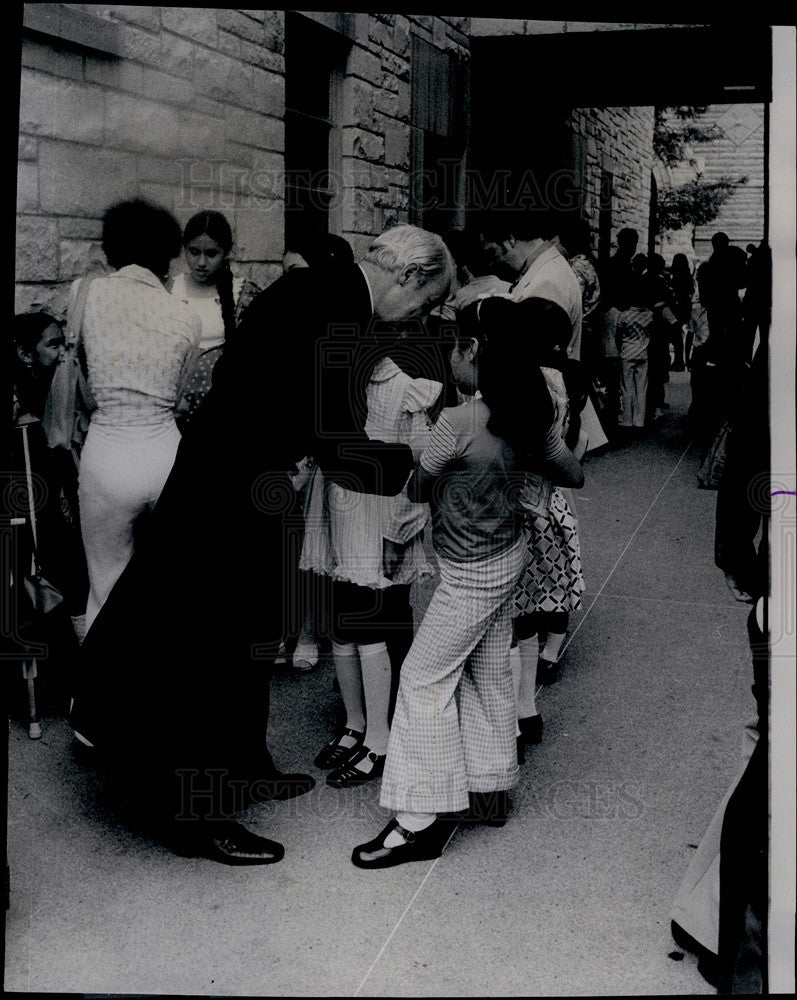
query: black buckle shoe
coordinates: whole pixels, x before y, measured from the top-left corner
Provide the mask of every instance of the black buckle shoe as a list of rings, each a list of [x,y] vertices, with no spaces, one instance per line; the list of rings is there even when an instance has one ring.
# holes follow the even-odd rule
[[[375,839],[355,848],[352,855],[352,863],[359,868],[376,869],[391,867],[414,861],[430,860],[440,857],[451,830],[450,827],[436,819],[429,827],[417,833],[406,830],[393,818]],[[390,848],[383,846],[388,834],[395,830],[403,837],[404,843]]]
[[[284,857],[284,847],[277,842],[258,836],[239,824],[231,821],[194,824],[186,837],[178,844],[173,845],[173,851],[183,857],[205,857],[220,863],[235,866],[266,864],[279,862]]]
[[[363,742],[365,733],[344,727],[318,754],[314,761],[315,766],[324,770],[338,767],[348,762],[351,757],[355,754]],[[356,740],[354,746],[350,747],[341,746],[339,742],[343,736],[350,736]]]
[[[386,755],[378,755],[363,745],[356,752],[345,764],[335,769],[327,776],[326,785],[338,789],[358,786],[381,777],[383,773],[386,759]],[[355,766],[367,758],[371,763],[371,769],[367,772]]]

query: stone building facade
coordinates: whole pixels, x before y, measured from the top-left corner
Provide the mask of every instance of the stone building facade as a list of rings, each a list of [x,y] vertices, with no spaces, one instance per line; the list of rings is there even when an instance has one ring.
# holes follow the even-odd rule
[[[422,79],[416,79],[415,109],[410,86],[413,52],[438,53],[441,59],[468,60],[468,18],[423,15],[299,13],[255,10],[67,4],[26,5],[22,43],[18,180],[17,311],[40,307],[62,315],[70,282],[102,255],[99,243],[102,211],[117,199],[139,195],[166,205],[183,223],[196,211],[210,207],[226,213],[236,234],[232,269],[266,285],[278,275],[285,242],[286,94],[293,82],[300,102],[307,63],[303,32],[314,35],[320,60],[328,58],[330,105],[316,117],[328,119],[328,230],[345,236],[359,253],[386,226],[409,219],[412,170],[423,164],[424,116]]]
[[[619,231],[626,227],[635,229],[639,234],[639,249],[644,250],[647,246],[650,220],[651,172],[653,161],[652,143],[654,116],[652,107],[620,107],[622,108],[573,109],[568,122],[573,138],[573,167],[577,184],[581,192],[581,213],[591,224],[594,251],[602,256],[609,253]]]
[[[467,174],[481,158],[474,129],[476,82],[473,52],[484,35],[584,32],[588,26],[579,22],[537,22],[405,14],[306,12],[81,4],[27,4],[22,39],[17,208],[17,311],[43,308],[62,316],[70,282],[103,257],[99,242],[103,209],[118,199],[139,195],[170,207],[182,223],[202,208],[224,211],[234,229],[233,270],[265,286],[281,273],[280,261],[297,219],[315,213],[315,223],[350,240],[357,255],[388,225],[408,221],[438,230],[463,223],[475,189],[490,189],[489,175],[472,185]],[[571,178],[580,212],[591,224],[594,252],[606,256],[623,226],[635,227],[645,250],[650,216],[653,112],[651,107],[550,108],[548,99],[530,109],[533,134],[505,128],[514,169],[561,170]],[[763,216],[763,131],[746,149],[750,160],[732,167],[751,179],[728,204],[721,222],[733,239],[756,240]],[[506,102],[496,72],[481,75],[496,92],[481,104],[490,112]],[[719,146],[706,171],[729,172],[734,149]],[[643,30],[653,25],[591,24],[590,31]],[[535,165],[535,149],[556,151]]]

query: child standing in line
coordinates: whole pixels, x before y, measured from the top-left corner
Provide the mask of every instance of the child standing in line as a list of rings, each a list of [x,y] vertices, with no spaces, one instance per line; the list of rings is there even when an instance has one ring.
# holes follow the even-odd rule
[[[553,683],[558,676],[561,652],[571,612],[578,609],[585,586],[581,565],[578,525],[564,490],[558,488],[544,475],[529,475],[519,503],[524,512],[530,558],[514,597],[514,631],[518,652],[513,663],[518,713],[518,762],[524,761],[524,746],[541,742],[543,722],[536,706],[536,685]],[[521,302],[515,318],[533,345],[533,361],[540,367],[553,407],[553,430],[564,440],[568,430],[570,410],[564,374],[567,363],[567,345],[571,336],[571,322],[563,309],[547,299],[531,298]]]
[[[530,462],[547,469],[554,478],[580,486],[582,469],[552,427],[552,406],[539,368],[528,362],[530,341],[499,321],[505,309],[518,306],[489,297],[463,311],[450,360],[453,376],[460,389],[473,397],[471,402],[443,410],[411,481],[410,496],[417,500],[432,499],[433,537],[441,579],[403,666],[379,804],[397,811],[395,817],[375,839],[354,849],[352,863],[361,868],[382,868],[440,855],[448,826],[438,814],[467,810],[470,793],[493,800],[487,821],[500,825],[506,819],[506,793],[517,781],[515,734],[516,709],[509,658],[512,598],[528,555],[514,498],[518,477]]]
[[[618,317],[616,337],[621,360],[621,408],[618,427],[642,429],[645,425],[648,384],[648,350],[654,319],[654,315],[649,303],[644,282],[640,282],[634,291],[632,304]]]
[[[300,568],[331,577],[333,656],[346,715],[345,724],[315,758],[316,767],[330,770],[326,783],[333,788],[351,787],[381,777],[388,745],[392,668],[386,640],[388,631],[411,621],[410,590],[412,583],[434,573],[423,552],[422,532],[429,518],[428,504],[411,502],[405,492],[391,498],[350,491],[335,483],[326,483],[320,469],[316,469],[306,510],[306,530]],[[367,388],[367,418],[364,429],[371,439],[410,445],[417,459],[432,433],[428,412],[442,392],[442,383],[424,378],[411,378],[389,357],[383,357],[374,365]]]

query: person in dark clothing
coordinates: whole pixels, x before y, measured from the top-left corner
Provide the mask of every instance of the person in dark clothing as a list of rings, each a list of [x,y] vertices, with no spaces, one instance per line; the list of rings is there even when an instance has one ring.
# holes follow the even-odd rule
[[[718,490],[715,535],[715,563],[724,573],[730,591],[737,600],[752,605],[747,625],[753,669],[752,693],[756,704],[756,721],[745,728],[756,744],[723,809],[721,805],[699,848],[703,869],[719,848],[718,886],[705,876],[695,882],[690,868],[676,904],[673,931],[677,943],[700,955],[699,970],[720,993],[767,993],[769,680],[768,673],[769,648],[768,627],[769,560],[768,537],[769,499],[768,353],[766,340],[761,341],[731,416],[724,469]],[[707,926],[713,929],[712,938],[697,942],[690,932],[705,935]]]
[[[719,232],[712,237],[713,254],[697,269],[697,283],[701,306],[705,306],[709,332],[708,340],[692,353],[692,404],[690,414],[695,430],[701,462],[705,457],[728,415],[733,400],[738,398],[745,362],[743,313],[739,293],[746,280],[744,264],[745,256],[741,248],[731,247],[727,235]]]
[[[646,290],[645,299],[650,303],[653,313],[648,350],[648,383],[646,411],[648,424],[653,423],[668,407],[665,398],[665,385],[669,380],[669,358],[670,324],[667,317],[670,304],[670,296],[665,273],[665,263],[662,256],[654,253],[649,255],[647,271],[641,281]]]
[[[694,283],[686,254],[678,253],[674,255],[670,270],[670,287],[672,302],[672,307],[676,322],[671,328],[671,342],[674,348],[673,371],[684,371],[686,358],[684,341],[685,331],[691,317]]]
[[[141,785],[168,826],[177,853],[199,853],[228,864],[260,864],[281,860],[283,846],[250,833],[231,818],[250,802],[301,794],[314,785],[309,775],[280,775],[266,746],[268,671],[284,631],[283,556],[294,497],[288,472],[302,456],[313,454],[328,480],[362,492],[393,496],[400,492],[414,466],[409,446],[369,440],[363,429],[367,379],[379,353],[373,318],[396,324],[425,315],[448,294],[453,267],[440,238],[413,227],[397,227],[375,240],[362,264],[333,272],[302,267],[285,274],[252,302],[214,370],[212,387],[185,432],[172,472],[153,511],[146,534],[84,640],[71,723],[76,733],[105,752],[131,784]]]

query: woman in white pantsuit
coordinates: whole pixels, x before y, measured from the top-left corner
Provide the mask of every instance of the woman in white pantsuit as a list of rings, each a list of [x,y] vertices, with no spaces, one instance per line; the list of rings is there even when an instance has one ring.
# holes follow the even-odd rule
[[[196,356],[202,323],[192,310],[170,295],[162,283],[171,261],[181,250],[181,229],[168,211],[140,200],[116,204],[106,212],[103,222],[103,250],[115,273],[94,280],[87,292],[82,327],[89,381],[97,402],[81,457],[79,480],[80,519],[90,584],[85,624],[90,627],[133,554],[135,527],[141,515],[153,508],[172,468],[180,438],[174,415],[184,381]]]
[[[433,540],[440,568],[440,582],[402,668],[379,803],[398,812],[376,839],[355,848],[351,860],[360,868],[381,868],[440,855],[447,828],[439,814],[466,811],[472,798],[477,810],[492,800],[482,818],[500,825],[505,819],[507,790],[517,782],[514,690],[509,658],[513,595],[528,556],[516,502],[526,472],[534,468],[567,485],[582,485],[582,470],[553,426],[553,409],[542,373],[530,359],[528,337],[519,336],[519,325],[499,321],[514,304],[487,298],[462,312],[450,360],[454,381],[472,400],[442,412],[409,486],[411,499],[432,502]],[[460,711],[454,697],[460,688]]]

